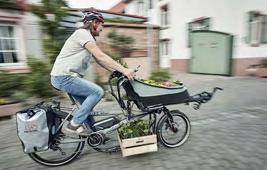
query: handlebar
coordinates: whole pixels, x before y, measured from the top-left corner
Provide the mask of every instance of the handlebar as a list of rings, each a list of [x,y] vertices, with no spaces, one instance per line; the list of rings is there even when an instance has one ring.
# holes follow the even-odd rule
[[[206,103],[213,97],[217,90],[218,90],[222,91],[223,89],[219,87],[217,87],[213,88],[213,91],[211,92],[204,91],[198,94],[194,95],[190,97],[189,102],[194,102],[193,108],[196,110],[198,110],[199,109],[201,104]]]
[[[110,76],[109,79],[110,80],[114,78],[127,78],[128,79],[124,74],[118,71],[113,71]],[[139,71],[139,69],[141,66],[142,65],[138,65],[134,70],[135,73]]]
[[[127,76],[126,76],[122,73],[118,71],[113,71],[110,76],[108,82],[110,87],[111,93],[112,96],[116,99],[119,104],[120,104],[121,108],[125,109],[126,107],[124,102],[121,97],[120,88],[120,87],[125,81],[129,81],[128,80]],[[116,78],[118,79],[117,84],[117,96],[114,92],[112,85],[112,81],[115,77]],[[139,69],[141,66],[142,65],[138,65],[134,70],[135,73],[139,71]]]

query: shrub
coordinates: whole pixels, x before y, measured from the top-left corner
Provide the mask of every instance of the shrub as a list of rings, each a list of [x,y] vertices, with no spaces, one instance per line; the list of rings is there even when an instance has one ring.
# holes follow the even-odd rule
[[[260,61],[260,66],[266,68],[267,68],[267,58],[263,59]]]
[[[168,71],[164,69],[158,69],[160,70],[153,71],[149,79],[157,81],[165,81],[171,78],[171,77]]]
[[[121,139],[133,138],[135,137],[146,136],[151,134],[150,129],[150,122],[147,120],[136,120],[138,121],[129,122],[122,125],[118,130],[119,136],[120,134]]]
[[[31,96],[35,96],[41,98],[47,98],[52,97],[56,95],[55,91],[50,83],[50,67],[43,61],[37,59],[29,58],[28,63],[31,69],[31,73],[29,74],[25,80],[26,89],[25,89],[29,94]]]
[[[0,98],[3,98],[7,99],[12,102],[20,102],[25,100],[29,97],[47,98],[52,97],[56,95],[56,93],[53,89],[52,85],[50,85],[50,69],[48,65],[44,62],[36,59],[30,58],[29,57],[28,64],[31,70],[31,73],[23,74],[12,74],[4,72],[0,72]]]
[[[26,74],[11,74],[4,72],[0,72],[0,97],[9,98],[11,98],[16,92],[21,91],[25,88],[25,86],[24,82],[27,76]]]

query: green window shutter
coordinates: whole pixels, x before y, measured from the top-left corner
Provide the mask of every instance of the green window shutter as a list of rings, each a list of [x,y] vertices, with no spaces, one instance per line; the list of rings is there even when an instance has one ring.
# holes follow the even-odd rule
[[[262,19],[262,26],[261,39],[262,37],[261,42],[263,43],[267,43],[267,15],[264,15]]]
[[[191,38],[192,34],[192,23],[189,23],[188,26],[188,48],[192,47],[191,46],[191,42],[192,36]]]
[[[246,36],[245,40],[247,44],[250,44],[251,40],[251,23],[253,19],[252,20],[253,16],[252,18],[253,14],[252,16],[253,13],[252,12],[248,12],[247,15],[247,20],[246,27],[247,25],[246,31],[247,29]]]

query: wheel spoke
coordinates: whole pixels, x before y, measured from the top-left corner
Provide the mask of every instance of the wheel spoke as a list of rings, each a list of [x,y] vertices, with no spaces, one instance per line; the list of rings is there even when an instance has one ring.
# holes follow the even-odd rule
[[[170,120],[166,115],[162,117],[158,125],[158,130],[157,130],[160,141],[164,146],[169,147],[177,147],[183,144],[187,139],[189,135],[190,131],[190,123],[188,118],[182,113],[178,111],[173,111],[171,112],[173,119],[173,121],[170,121]]]
[[[59,137],[56,140],[54,144],[52,144],[48,150],[40,152],[37,152],[29,154],[30,157],[37,162],[43,165],[50,166],[58,166],[63,165],[70,162],[78,156],[81,152],[83,148],[85,143],[85,139],[80,136],[76,135],[76,136],[77,137],[64,135]]]

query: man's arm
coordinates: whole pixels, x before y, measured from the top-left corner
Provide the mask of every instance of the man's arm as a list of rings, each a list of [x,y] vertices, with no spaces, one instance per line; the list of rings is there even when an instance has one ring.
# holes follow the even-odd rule
[[[96,44],[92,42],[88,42],[85,44],[85,48],[95,56],[96,61],[105,67],[110,68],[114,70],[116,70],[122,73],[128,77],[131,81],[134,78],[135,74],[133,69],[129,69],[125,68],[103,52],[102,52]]]
[[[102,67],[111,72],[115,71],[115,70],[109,67],[105,66],[98,61],[96,59],[97,64],[98,64]]]

